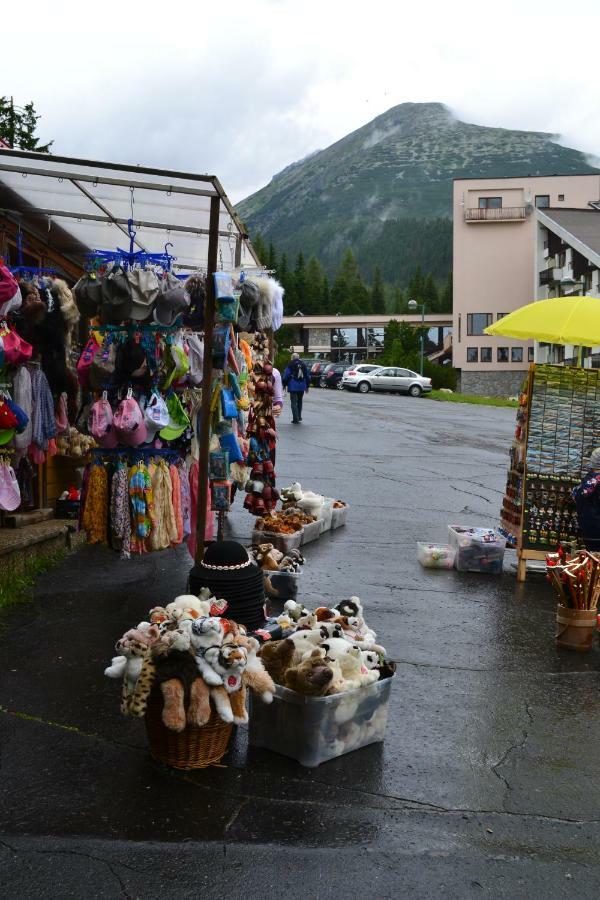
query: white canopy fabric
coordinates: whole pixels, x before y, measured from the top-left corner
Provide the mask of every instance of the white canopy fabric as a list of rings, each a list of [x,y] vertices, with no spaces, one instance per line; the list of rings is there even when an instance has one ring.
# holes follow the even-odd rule
[[[229,270],[237,266],[252,268],[260,265],[243,225],[216,177],[212,176],[62,157],[0,148],[0,212],[30,228],[57,250],[79,265],[83,265],[87,253],[92,250],[129,249],[128,220],[132,219],[136,234],[134,249],[154,253],[164,253],[165,245],[170,242],[169,253],[177,258],[173,268],[183,271],[207,270],[211,198],[219,198],[217,268]]]

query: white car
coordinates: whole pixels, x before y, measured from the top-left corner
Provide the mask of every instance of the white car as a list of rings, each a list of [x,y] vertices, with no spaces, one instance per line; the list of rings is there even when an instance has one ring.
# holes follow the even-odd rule
[[[359,383],[363,378],[364,375],[371,374],[382,367],[375,364],[360,363],[352,366],[346,370],[343,374],[341,382],[341,388],[349,390],[356,390]]]
[[[394,367],[379,367],[374,371],[362,374],[356,384],[356,389],[363,394],[371,390],[378,391],[391,391],[407,393],[413,397],[418,397],[432,390],[431,379],[420,375],[411,370]]]

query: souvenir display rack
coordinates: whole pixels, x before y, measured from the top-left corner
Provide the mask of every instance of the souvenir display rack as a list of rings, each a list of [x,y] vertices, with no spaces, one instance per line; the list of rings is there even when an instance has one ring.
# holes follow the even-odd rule
[[[514,441],[511,447],[506,489],[501,515],[501,526],[513,539],[518,555],[517,580],[525,581],[527,559],[545,560],[547,553],[554,550],[561,544],[572,544],[577,541],[578,527],[575,509],[571,494],[600,435],[600,375],[599,370],[547,365],[532,365],[520,397]]]

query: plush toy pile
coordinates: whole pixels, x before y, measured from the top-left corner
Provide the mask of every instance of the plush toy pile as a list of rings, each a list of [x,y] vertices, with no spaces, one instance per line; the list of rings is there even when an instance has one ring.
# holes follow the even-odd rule
[[[283,640],[268,642],[261,647],[260,656],[265,668],[274,682],[304,695],[315,697],[348,692],[391,676],[395,670],[395,664],[386,660],[386,649],[376,643],[377,635],[366,624],[360,599],[353,597],[339,603],[335,608],[319,607],[311,612],[295,601],[288,601],[277,621],[283,629],[294,628],[293,632]]]
[[[241,724],[249,721],[246,709],[246,691],[248,687],[265,702],[272,702],[275,686],[258,655],[259,642],[247,634],[244,627],[223,617],[227,604],[210,596],[210,591],[203,589],[199,596],[181,595],[165,607],[155,607],[149,611],[148,619],[125,633],[116,645],[117,655],[104,673],[109,677],[123,680],[121,710],[126,715],[144,717],[152,688],[160,688],[163,700],[162,721],[171,731],[180,732],[188,725],[201,727],[207,723],[211,714],[211,701],[220,718],[227,723]]]

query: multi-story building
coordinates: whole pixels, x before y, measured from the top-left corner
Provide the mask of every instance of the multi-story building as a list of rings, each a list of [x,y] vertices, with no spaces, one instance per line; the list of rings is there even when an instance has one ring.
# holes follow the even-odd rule
[[[539,298],[539,241],[544,242],[539,223],[544,215],[579,210],[595,215],[593,204],[600,202],[600,178],[600,174],[536,176],[500,178],[458,179],[454,181],[453,208],[453,330],[454,364],[460,371],[461,391],[468,393],[504,396],[517,393],[529,363],[534,360],[534,343],[486,335],[484,329],[508,313]]]

